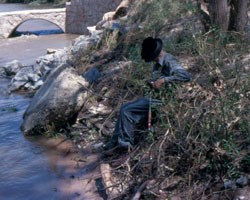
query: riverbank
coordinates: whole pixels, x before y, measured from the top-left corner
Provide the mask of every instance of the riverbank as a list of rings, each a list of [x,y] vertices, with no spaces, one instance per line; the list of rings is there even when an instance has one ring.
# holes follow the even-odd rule
[[[23,120],[22,118],[24,113],[31,101],[32,93],[28,93],[24,90],[9,94],[6,89],[11,79],[0,78],[0,130],[1,134],[0,143],[0,157],[2,165],[0,171],[1,176],[0,185],[0,191],[1,197],[7,200],[11,200],[16,199],[20,200],[45,199],[94,199],[98,200],[101,199],[97,191],[95,178],[101,177],[98,165],[100,162],[98,154],[93,154],[91,150],[86,146],[84,148],[80,148],[67,137],[62,134],[57,134],[55,138],[41,137],[37,136],[31,137],[25,137],[20,129]]]
[[[234,33],[213,32],[212,35],[204,33],[202,26],[191,5],[178,1],[177,5],[164,1],[156,1],[146,4],[136,3],[130,11],[129,18],[122,18],[124,27],[112,20],[101,38],[98,31],[93,31],[91,37],[82,37],[75,42],[75,48],[71,48],[72,61],[64,68],[58,65],[53,76],[49,77],[51,82],[65,72],[71,80],[72,74],[82,80],[86,71],[93,69],[92,73],[98,76],[88,85],[80,82],[82,89],[72,96],[75,100],[82,92],[86,95],[81,109],[77,114],[75,123],[65,128],[65,135],[73,141],[79,150],[84,152],[86,148],[92,151],[96,150],[103,153],[102,144],[110,140],[121,105],[134,99],[142,96],[150,89],[145,86],[145,81],[150,79],[151,66],[141,60],[140,51],[141,42],[146,36],[150,36],[155,33],[164,41],[164,48],[179,59],[182,64],[193,76],[193,81],[189,84],[180,85],[158,92],[158,96],[164,103],[157,113],[159,114],[155,124],[155,132],[149,132],[142,130],[136,147],[131,152],[116,150],[101,158],[102,166],[102,175],[88,180],[101,179],[105,188],[106,198],[129,199],[212,199],[236,199],[243,195],[242,191],[245,191],[244,197],[248,198],[249,186],[249,116],[249,51],[249,34],[241,35]],[[69,86],[61,78],[56,86],[56,93]],[[68,100],[69,96],[63,95],[69,105],[61,104],[60,112],[73,105]],[[58,133],[53,125],[49,124],[52,135]],[[38,101],[47,94],[39,92]],[[170,7],[169,13],[160,8]],[[70,117],[63,112],[59,116]],[[55,116],[52,121],[56,121],[59,117]]]
[[[178,85],[174,88],[159,92],[158,97],[166,103],[158,110],[158,117],[153,134],[142,129],[138,145],[130,152],[116,150],[110,153],[103,161],[109,165],[107,187],[113,189],[113,193],[107,188],[106,192],[112,197],[117,195],[121,199],[212,199],[226,199],[249,198],[249,135],[249,90],[250,86],[249,77],[249,34],[227,33],[219,32],[204,33],[201,22],[189,3],[188,8],[182,4],[174,4],[164,1],[155,1],[145,5],[135,4],[125,24],[126,30],[131,30],[125,36],[116,32],[112,32],[103,39],[100,48],[91,51],[91,58],[83,51],[77,66],[80,74],[93,66],[100,70],[105,78],[93,84],[88,95],[88,101],[78,116],[77,124],[72,128],[71,137],[78,141],[81,147],[90,142],[97,143],[110,141],[121,105],[134,99],[142,96],[150,89],[145,86],[145,81],[150,79],[151,66],[141,61],[140,50],[141,41],[148,35],[150,36],[156,32],[158,37],[162,38],[165,43],[164,48],[170,53],[176,56],[187,70],[192,74],[193,80],[190,84]],[[169,13],[164,12],[158,14],[164,4],[171,7]],[[115,73],[110,71],[116,67]],[[177,12],[183,14],[177,16]],[[83,133],[79,130],[87,130]],[[124,189],[119,192],[120,187]]]
[[[38,58],[47,54],[47,49],[57,50],[65,48],[71,45],[73,41],[79,35],[61,34],[57,35],[37,36],[32,35],[0,40],[0,75],[0,130],[1,134],[0,143],[1,144],[0,151],[1,167],[0,172],[1,176],[0,183],[0,197],[8,200],[19,199],[17,200],[40,199],[77,199],[83,197],[87,199],[99,199],[98,193],[92,189],[95,188],[95,181],[89,182],[89,177],[95,176],[85,172],[92,170],[94,175],[99,173],[89,166],[95,165],[99,158],[91,153],[88,149],[81,151],[69,139],[62,135],[55,138],[33,137],[25,137],[21,131],[20,128],[23,121],[22,117],[27,107],[31,102],[34,91],[23,90],[9,93],[8,86],[13,78],[13,74],[7,78],[2,68],[5,64],[14,60],[19,60],[22,66],[34,66]],[[6,9],[10,11],[14,9],[28,9],[18,4],[12,5],[11,7],[0,6],[0,11]],[[34,28],[42,29],[49,27],[35,22]]]

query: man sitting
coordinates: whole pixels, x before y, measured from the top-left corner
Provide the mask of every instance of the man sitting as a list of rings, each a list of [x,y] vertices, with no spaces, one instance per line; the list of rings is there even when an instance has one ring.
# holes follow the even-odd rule
[[[146,62],[150,62],[154,61],[156,63],[153,65],[152,76],[152,80],[151,84],[153,88],[158,89],[167,84],[179,82],[187,82],[191,80],[191,76],[179,63],[171,54],[165,52],[162,48],[163,44],[161,39],[157,38],[148,37],[142,41],[141,55],[142,59]],[[159,100],[144,97],[125,104],[121,107],[119,115],[112,138],[108,143],[104,145],[104,150],[109,150],[116,147],[132,148],[135,144],[135,131],[138,125],[145,127],[148,121],[148,115],[151,104],[155,104],[159,103]]]

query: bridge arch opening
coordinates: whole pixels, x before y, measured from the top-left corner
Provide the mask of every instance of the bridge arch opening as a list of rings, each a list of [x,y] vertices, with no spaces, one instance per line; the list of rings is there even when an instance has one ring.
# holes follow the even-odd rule
[[[64,33],[63,29],[58,25],[46,19],[34,18],[35,19],[31,19],[25,20],[18,24],[12,31],[9,35],[9,37],[17,37],[23,35],[43,35],[56,34],[60,34]]]

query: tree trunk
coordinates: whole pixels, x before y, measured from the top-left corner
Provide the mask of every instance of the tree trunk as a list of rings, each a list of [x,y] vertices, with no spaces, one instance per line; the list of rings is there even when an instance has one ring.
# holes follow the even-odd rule
[[[210,16],[212,23],[219,27],[221,30],[226,31],[228,30],[229,22],[229,9],[227,0],[209,0],[209,10]],[[243,1],[245,0],[241,0]]]
[[[229,30],[235,30],[233,31],[243,32],[246,27],[248,20],[248,6],[249,0],[231,0],[231,6],[230,19]]]

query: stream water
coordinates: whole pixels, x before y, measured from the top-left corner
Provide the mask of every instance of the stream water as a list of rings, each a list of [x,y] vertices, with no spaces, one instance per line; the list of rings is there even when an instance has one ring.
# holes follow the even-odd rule
[[[70,141],[62,138],[58,138],[50,139],[42,137],[25,137],[20,129],[22,121],[22,116],[32,99],[23,94],[16,93],[10,94],[6,94],[5,89],[10,80],[6,79],[0,77],[0,199],[7,200],[33,200],[64,199],[99,199],[97,194],[93,194],[94,181],[87,180],[85,172],[88,172],[88,178],[93,173],[96,165],[97,157],[85,151],[85,155],[79,154]],[[56,35],[36,36],[27,36],[5,39],[0,39],[0,67],[6,63],[15,59],[20,61],[24,64],[33,64],[38,57],[46,54],[46,48],[62,48],[68,46],[77,35],[61,34]],[[14,4],[0,4],[0,12],[6,11],[27,9],[24,5]],[[46,24],[33,22],[33,25],[40,29],[50,27]],[[85,162],[79,162],[79,156],[86,156]],[[24,27],[29,28],[29,24],[26,24]]]

